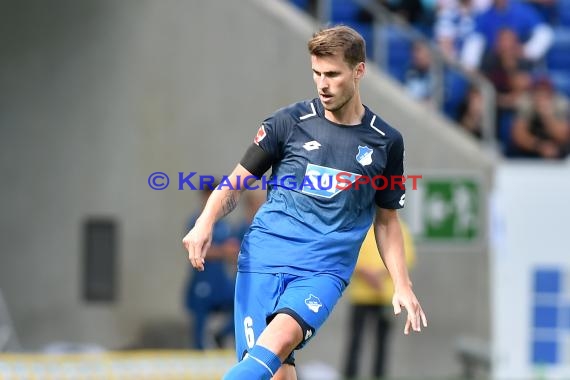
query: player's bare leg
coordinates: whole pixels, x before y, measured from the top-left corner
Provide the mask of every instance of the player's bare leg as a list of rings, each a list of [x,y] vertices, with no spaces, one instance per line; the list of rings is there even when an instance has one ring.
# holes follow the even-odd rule
[[[294,366],[281,364],[298,345],[302,342],[303,336],[302,330],[298,323],[291,316],[284,314],[277,314],[264,330],[253,347],[249,351],[247,356],[241,361],[232,367],[223,377],[224,380],[255,380],[270,379],[269,375],[278,380],[296,380],[297,378]]]
[[[275,353],[283,362],[289,355],[301,342],[303,338],[303,332],[297,321],[287,314],[277,314],[265,329],[257,340],[256,344],[264,347]],[[277,372],[272,380],[297,380],[295,367],[285,363]]]

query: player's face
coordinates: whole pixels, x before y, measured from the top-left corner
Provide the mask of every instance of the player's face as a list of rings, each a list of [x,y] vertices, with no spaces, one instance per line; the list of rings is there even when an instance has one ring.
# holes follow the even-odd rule
[[[324,107],[327,111],[334,112],[339,111],[353,99],[356,93],[358,88],[357,84],[364,71],[364,63],[359,63],[355,68],[351,68],[345,61],[340,53],[334,55],[321,57],[312,55],[311,60],[314,81],[317,87],[319,97]]]

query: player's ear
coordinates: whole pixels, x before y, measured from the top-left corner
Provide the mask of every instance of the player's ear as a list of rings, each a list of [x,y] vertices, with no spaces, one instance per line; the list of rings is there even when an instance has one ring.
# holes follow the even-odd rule
[[[364,62],[360,62],[355,66],[354,73],[354,78],[359,80],[360,79],[363,77],[365,70],[365,64]]]

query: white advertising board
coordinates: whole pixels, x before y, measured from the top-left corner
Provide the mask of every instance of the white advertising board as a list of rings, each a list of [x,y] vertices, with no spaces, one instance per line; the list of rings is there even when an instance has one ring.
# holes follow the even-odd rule
[[[490,211],[492,319],[493,375],[494,379],[570,379],[570,167],[569,163],[521,162],[502,163],[497,168]]]

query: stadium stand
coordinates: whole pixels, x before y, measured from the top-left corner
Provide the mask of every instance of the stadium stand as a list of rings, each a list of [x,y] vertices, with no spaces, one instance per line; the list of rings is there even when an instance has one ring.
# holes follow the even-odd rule
[[[306,0],[290,0],[298,7],[307,11],[316,7],[322,10],[318,15],[321,24],[340,23],[353,27],[363,35],[367,42],[367,56],[392,77],[401,83],[405,82],[406,70],[411,62],[413,41],[426,40],[430,45],[434,55],[436,88],[442,93],[436,97],[436,108],[443,115],[459,124],[461,113],[465,106],[470,86],[481,87],[485,100],[483,131],[473,134],[482,139],[485,144],[498,148],[505,156],[510,156],[512,151],[511,142],[511,128],[514,118],[509,114],[502,114],[495,118],[495,93],[489,94],[489,85],[481,73],[469,73],[457,64],[445,59],[443,53],[437,46],[432,33],[426,33],[426,25],[408,24],[402,18],[392,13],[386,8],[387,2],[379,2],[371,0],[322,0],[318,2]],[[558,0],[556,7],[556,16],[549,20],[555,29],[554,41],[543,62],[538,64],[534,70],[546,73],[551,79],[557,92],[570,97],[570,0]]]

